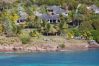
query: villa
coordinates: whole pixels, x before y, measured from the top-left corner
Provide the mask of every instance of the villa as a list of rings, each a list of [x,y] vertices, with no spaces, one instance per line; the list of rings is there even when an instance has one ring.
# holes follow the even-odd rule
[[[17,21],[18,24],[25,22],[28,16],[28,14],[24,12],[20,12],[19,15],[20,17]]]
[[[20,17],[17,21],[17,23],[22,23],[26,21],[26,19],[25,19],[21,17],[21,19]]]
[[[59,17],[61,16],[59,15],[64,15],[62,16],[67,17],[68,15],[68,10],[63,9],[59,6],[53,5],[55,6],[48,6],[45,8],[47,11],[48,12],[43,14],[36,11],[35,12],[34,14],[39,17],[43,20],[45,20],[49,22],[50,23],[55,23],[53,24],[61,22],[60,21]]]
[[[23,7],[22,7],[20,3],[18,6],[18,13],[20,17],[17,21],[18,24],[21,23],[25,22],[28,17],[28,15],[25,11]]]
[[[43,20],[45,20],[49,22],[50,23],[55,23],[53,24],[60,22],[59,20],[59,16],[54,14],[43,14],[40,18]]]

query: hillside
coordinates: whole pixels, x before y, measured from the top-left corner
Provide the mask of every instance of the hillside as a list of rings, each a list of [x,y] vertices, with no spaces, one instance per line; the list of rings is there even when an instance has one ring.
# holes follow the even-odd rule
[[[6,37],[6,38],[15,37],[19,39],[22,44],[29,44],[30,41],[31,43],[31,39],[38,38],[38,39],[37,43],[39,40],[39,38],[48,36],[47,37],[47,39],[45,39],[45,42],[52,36],[58,37],[57,36],[61,39],[60,37],[61,37],[67,40],[72,40],[72,39],[76,40],[80,41],[78,40],[84,41],[82,40],[88,41],[92,41],[92,43],[99,43],[99,0],[46,0],[48,1],[44,0],[0,0],[0,35]],[[6,42],[5,40],[4,42]],[[35,40],[34,41],[35,43]],[[2,42],[1,43],[2,45]],[[76,42],[75,43],[76,45]]]

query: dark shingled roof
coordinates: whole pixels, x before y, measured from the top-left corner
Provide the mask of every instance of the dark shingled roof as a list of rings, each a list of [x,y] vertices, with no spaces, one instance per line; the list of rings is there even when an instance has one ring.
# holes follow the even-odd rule
[[[59,20],[59,16],[57,15],[52,15],[44,14],[40,17],[44,20]]]
[[[54,10],[52,11],[56,14],[60,14],[64,12],[67,12],[59,6],[48,6],[47,9],[49,9]]]

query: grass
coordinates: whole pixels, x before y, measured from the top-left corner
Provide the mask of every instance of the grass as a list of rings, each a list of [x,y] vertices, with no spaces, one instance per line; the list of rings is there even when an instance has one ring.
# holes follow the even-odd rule
[[[42,45],[43,44],[44,45],[44,44],[48,44],[53,46],[61,46],[62,48],[64,48],[64,45],[66,46],[70,46],[70,45],[72,46],[72,45],[74,46],[74,45],[80,45],[80,44],[82,45],[83,44],[87,43],[87,41],[84,40],[74,40],[75,39],[67,40],[64,38],[60,36],[41,36],[40,38],[37,38],[37,37],[31,37],[30,40],[28,40],[28,42],[25,42],[25,43],[27,43],[28,46],[33,46],[33,45],[36,45],[36,46]],[[9,37],[9,38],[8,37],[0,36],[0,44],[2,44],[2,45],[13,45],[13,44],[16,44],[17,45],[19,44],[19,45],[22,45],[21,41],[25,41],[23,39],[20,41],[20,39],[18,37]],[[47,41],[43,39],[50,39]],[[24,38],[24,37],[22,36]],[[63,45],[63,44],[65,44]],[[27,39],[26,40],[27,40]],[[24,42],[23,43],[24,43]]]
[[[0,36],[0,44],[3,45],[7,45],[16,44],[20,44],[20,40],[16,37],[9,37],[9,38],[4,36]]]

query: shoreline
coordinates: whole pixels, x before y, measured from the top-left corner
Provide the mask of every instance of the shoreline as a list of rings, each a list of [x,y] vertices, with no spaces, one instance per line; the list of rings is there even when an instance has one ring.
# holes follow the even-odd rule
[[[25,53],[30,52],[45,52],[60,51],[67,51],[65,52],[70,51],[68,52],[73,51],[85,51],[90,49],[91,48],[99,48],[99,44],[87,44],[89,43],[85,40],[74,40],[76,39],[67,40],[62,37],[56,36],[52,37],[48,37],[38,38],[40,39],[36,38],[38,39],[32,38],[32,39],[30,43],[26,44],[22,44],[20,40],[18,39],[20,38],[14,37],[9,37],[11,38],[4,37],[0,37],[1,42],[0,43],[0,52],[15,52],[22,53],[27,52]],[[47,41],[43,39],[46,39],[44,38],[49,39]]]
[[[45,52],[43,53],[52,52],[76,52],[83,51],[87,51],[93,49],[99,49],[99,48],[90,48],[86,50],[66,50],[54,51],[6,51],[8,52],[4,51],[0,51],[0,53],[20,53],[18,54],[27,53],[40,53]]]
[[[1,49],[0,47],[0,53],[3,53],[1,52],[6,53],[15,53],[13,52],[18,53],[25,53],[38,52],[69,52],[82,51],[86,51],[90,49],[94,49],[99,48],[99,46],[97,47],[95,47],[91,46],[93,47],[90,46],[85,47],[87,46],[83,47],[85,46],[80,46],[80,48],[73,46],[74,47],[70,48],[71,47],[65,48],[51,47],[50,48],[46,47],[47,48],[36,47],[32,46],[31,48],[29,47],[21,47],[23,46],[17,47],[9,47],[5,46],[0,46],[1,47],[3,48]]]

